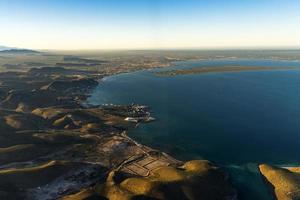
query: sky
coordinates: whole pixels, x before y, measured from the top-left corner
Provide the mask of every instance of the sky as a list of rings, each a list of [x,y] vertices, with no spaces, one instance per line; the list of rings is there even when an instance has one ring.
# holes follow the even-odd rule
[[[86,49],[193,49],[238,48],[300,48],[300,0],[294,0],[125,0],[13,0],[0,0],[0,45],[24,48],[39,49],[77,50]]]

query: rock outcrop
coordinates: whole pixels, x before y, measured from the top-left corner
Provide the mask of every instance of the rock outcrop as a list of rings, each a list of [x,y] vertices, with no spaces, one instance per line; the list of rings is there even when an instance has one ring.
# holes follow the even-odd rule
[[[259,166],[260,171],[266,182],[273,196],[278,200],[296,200],[300,199],[300,167],[294,167],[282,168],[265,164],[263,164]]]

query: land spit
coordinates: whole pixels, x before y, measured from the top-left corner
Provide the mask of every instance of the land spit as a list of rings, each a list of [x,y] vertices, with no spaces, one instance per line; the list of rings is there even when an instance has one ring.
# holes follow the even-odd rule
[[[235,72],[250,71],[267,71],[286,70],[300,70],[300,68],[298,67],[287,67],[289,66],[283,67],[274,67],[256,66],[223,66],[219,67],[197,67],[184,69],[180,69],[170,70],[158,72],[154,73],[158,76],[168,76],[187,75],[195,74],[214,73]]]

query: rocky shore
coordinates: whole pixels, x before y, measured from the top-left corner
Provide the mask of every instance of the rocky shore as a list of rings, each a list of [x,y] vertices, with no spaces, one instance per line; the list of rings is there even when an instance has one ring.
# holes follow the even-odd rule
[[[237,194],[231,185],[227,174],[221,169],[208,161],[200,160],[184,162],[179,161],[164,153],[138,143],[127,136],[126,132],[138,124],[152,120],[149,110],[146,106],[134,105],[107,105],[91,106],[82,104],[102,77],[97,72],[66,69],[58,67],[46,67],[44,68],[33,68],[25,72],[5,72],[0,74],[0,177],[0,199],[94,199],[138,199],[237,199]]]
[[[268,187],[271,194],[273,195],[274,199],[283,200],[293,200],[300,199],[300,167],[290,167],[282,168],[265,164],[263,164],[259,166],[260,171]]]
[[[104,76],[94,71],[88,71],[69,69],[58,67],[31,68],[26,72],[6,72],[0,73],[0,193],[0,199],[62,199],[67,200],[80,199],[109,199],[113,200],[122,199],[208,199],[238,199],[238,192],[234,189],[226,172],[211,162],[204,160],[180,161],[163,152],[138,143],[127,136],[127,132],[138,124],[152,121],[150,110],[147,106],[139,105],[102,105],[94,106],[83,103],[92,91],[101,81]],[[262,177],[274,198],[280,200],[288,200],[299,199],[300,190],[299,177],[299,168],[281,168],[264,164],[259,166]]]

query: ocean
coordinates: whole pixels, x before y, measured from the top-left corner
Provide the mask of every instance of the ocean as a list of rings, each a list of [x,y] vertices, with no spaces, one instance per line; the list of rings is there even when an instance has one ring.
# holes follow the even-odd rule
[[[300,66],[300,61],[256,60],[229,59],[227,60],[208,60],[175,62],[172,67],[121,74],[104,78],[87,101],[92,104],[103,104],[107,103],[120,104],[126,104],[135,103],[150,106],[152,114],[157,119],[153,123],[141,124],[135,129],[130,131],[129,135],[141,143],[162,150],[179,159],[185,160],[200,159],[206,159],[214,162],[218,165],[224,167],[229,173],[235,186],[239,191],[239,197],[246,200],[255,199],[271,199],[256,166],[261,163],[266,163],[284,166],[300,165],[300,70],[291,70],[224,72],[171,76],[156,76],[154,72],[166,70],[200,67],[236,66],[250,66],[285,67]]]

